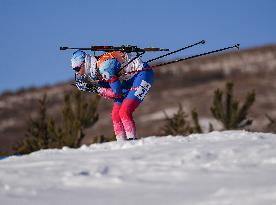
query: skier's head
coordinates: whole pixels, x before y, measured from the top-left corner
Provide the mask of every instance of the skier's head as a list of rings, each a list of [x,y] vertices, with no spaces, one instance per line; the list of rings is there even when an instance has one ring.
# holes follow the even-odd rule
[[[74,52],[71,58],[71,62],[72,68],[75,72],[77,72],[81,74],[82,73],[84,73],[84,66],[86,54],[85,52],[81,50],[78,50]]]
[[[97,58],[88,54],[87,55],[84,51],[78,50],[73,53],[71,60],[72,67],[76,74],[81,75],[86,75],[90,76],[91,79],[95,80],[99,80],[99,72],[97,68]]]

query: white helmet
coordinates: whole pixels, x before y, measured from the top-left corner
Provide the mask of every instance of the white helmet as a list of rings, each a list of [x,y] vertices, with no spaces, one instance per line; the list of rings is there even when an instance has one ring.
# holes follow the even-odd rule
[[[85,52],[81,50],[78,50],[74,52],[71,58],[71,65],[73,69],[74,69],[81,66],[85,61],[86,54]]]
[[[87,55],[86,54],[85,61],[85,73],[93,80],[98,80],[99,72],[97,68],[97,58],[95,56]]]

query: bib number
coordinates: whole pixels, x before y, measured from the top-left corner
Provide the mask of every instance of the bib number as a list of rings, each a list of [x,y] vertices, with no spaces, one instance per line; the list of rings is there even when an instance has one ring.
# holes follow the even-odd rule
[[[143,100],[145,96],[148,92],[151,87],[151,84],[143,80],[142,81],[140,85],[134,94],[134,95],[140,99],[141,100]]]

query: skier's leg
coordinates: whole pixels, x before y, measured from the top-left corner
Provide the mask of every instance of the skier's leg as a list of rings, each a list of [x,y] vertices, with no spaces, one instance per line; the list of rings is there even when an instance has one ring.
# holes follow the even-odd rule
[[[121,109],[120,107],[119,113],[126,135],[127,139],[135,139],[136,137],[136,128],[134,120],[132,115],[135,110],[138,106],[139,105],[139,101],[131,99],[125,99],[122,104]]]
[[[134,139],[137,137],[136,134],[136,127],[132,115],[135,110],[144,99],[144,98],[149,91],[152,85],[154,75],[152,70],[148,70],[140,73],[136,76],[133,82],[133,85],[131,90],[123,101],[122,105],[119,112],[120,117],[124,127],[127,139]]]
[[[121,105],[115,102],[113,106],[112,113],[112,117],[114,132],[116,136],[117,141],[118,140],[122,140],[126,139],[126,137],[125,130],[120,117],[119,112],[119,111],[121,107]]]

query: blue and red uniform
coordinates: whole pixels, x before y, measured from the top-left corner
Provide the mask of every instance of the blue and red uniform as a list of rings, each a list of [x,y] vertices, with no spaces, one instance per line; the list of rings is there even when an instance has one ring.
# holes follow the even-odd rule
[[[153,83],[154,78],[154,74],[151,69],[142,71],[139,71],[149,66],[147,64],[142,62],[139,58],[135,60],[127,66],[122,70],[120,71],[121,67],[130,60],[130,55],[117,51],[104,54],[98,59],[97,64],[97,68],[100,75],[102,81],[98,83],[99,88],[99,94],[104,97],[111,99],[113,99],[114,103],[112,113],[112,118],[114,130],[117,140],[123,139],[127,138],[128,139],[136,138],[136,129],[132,114],[144,99],[146,95],[149,91]],[[120,73],[125,73],[130,72],[135,70],[140,72],[133,72],[126,75],[120,75]]]

